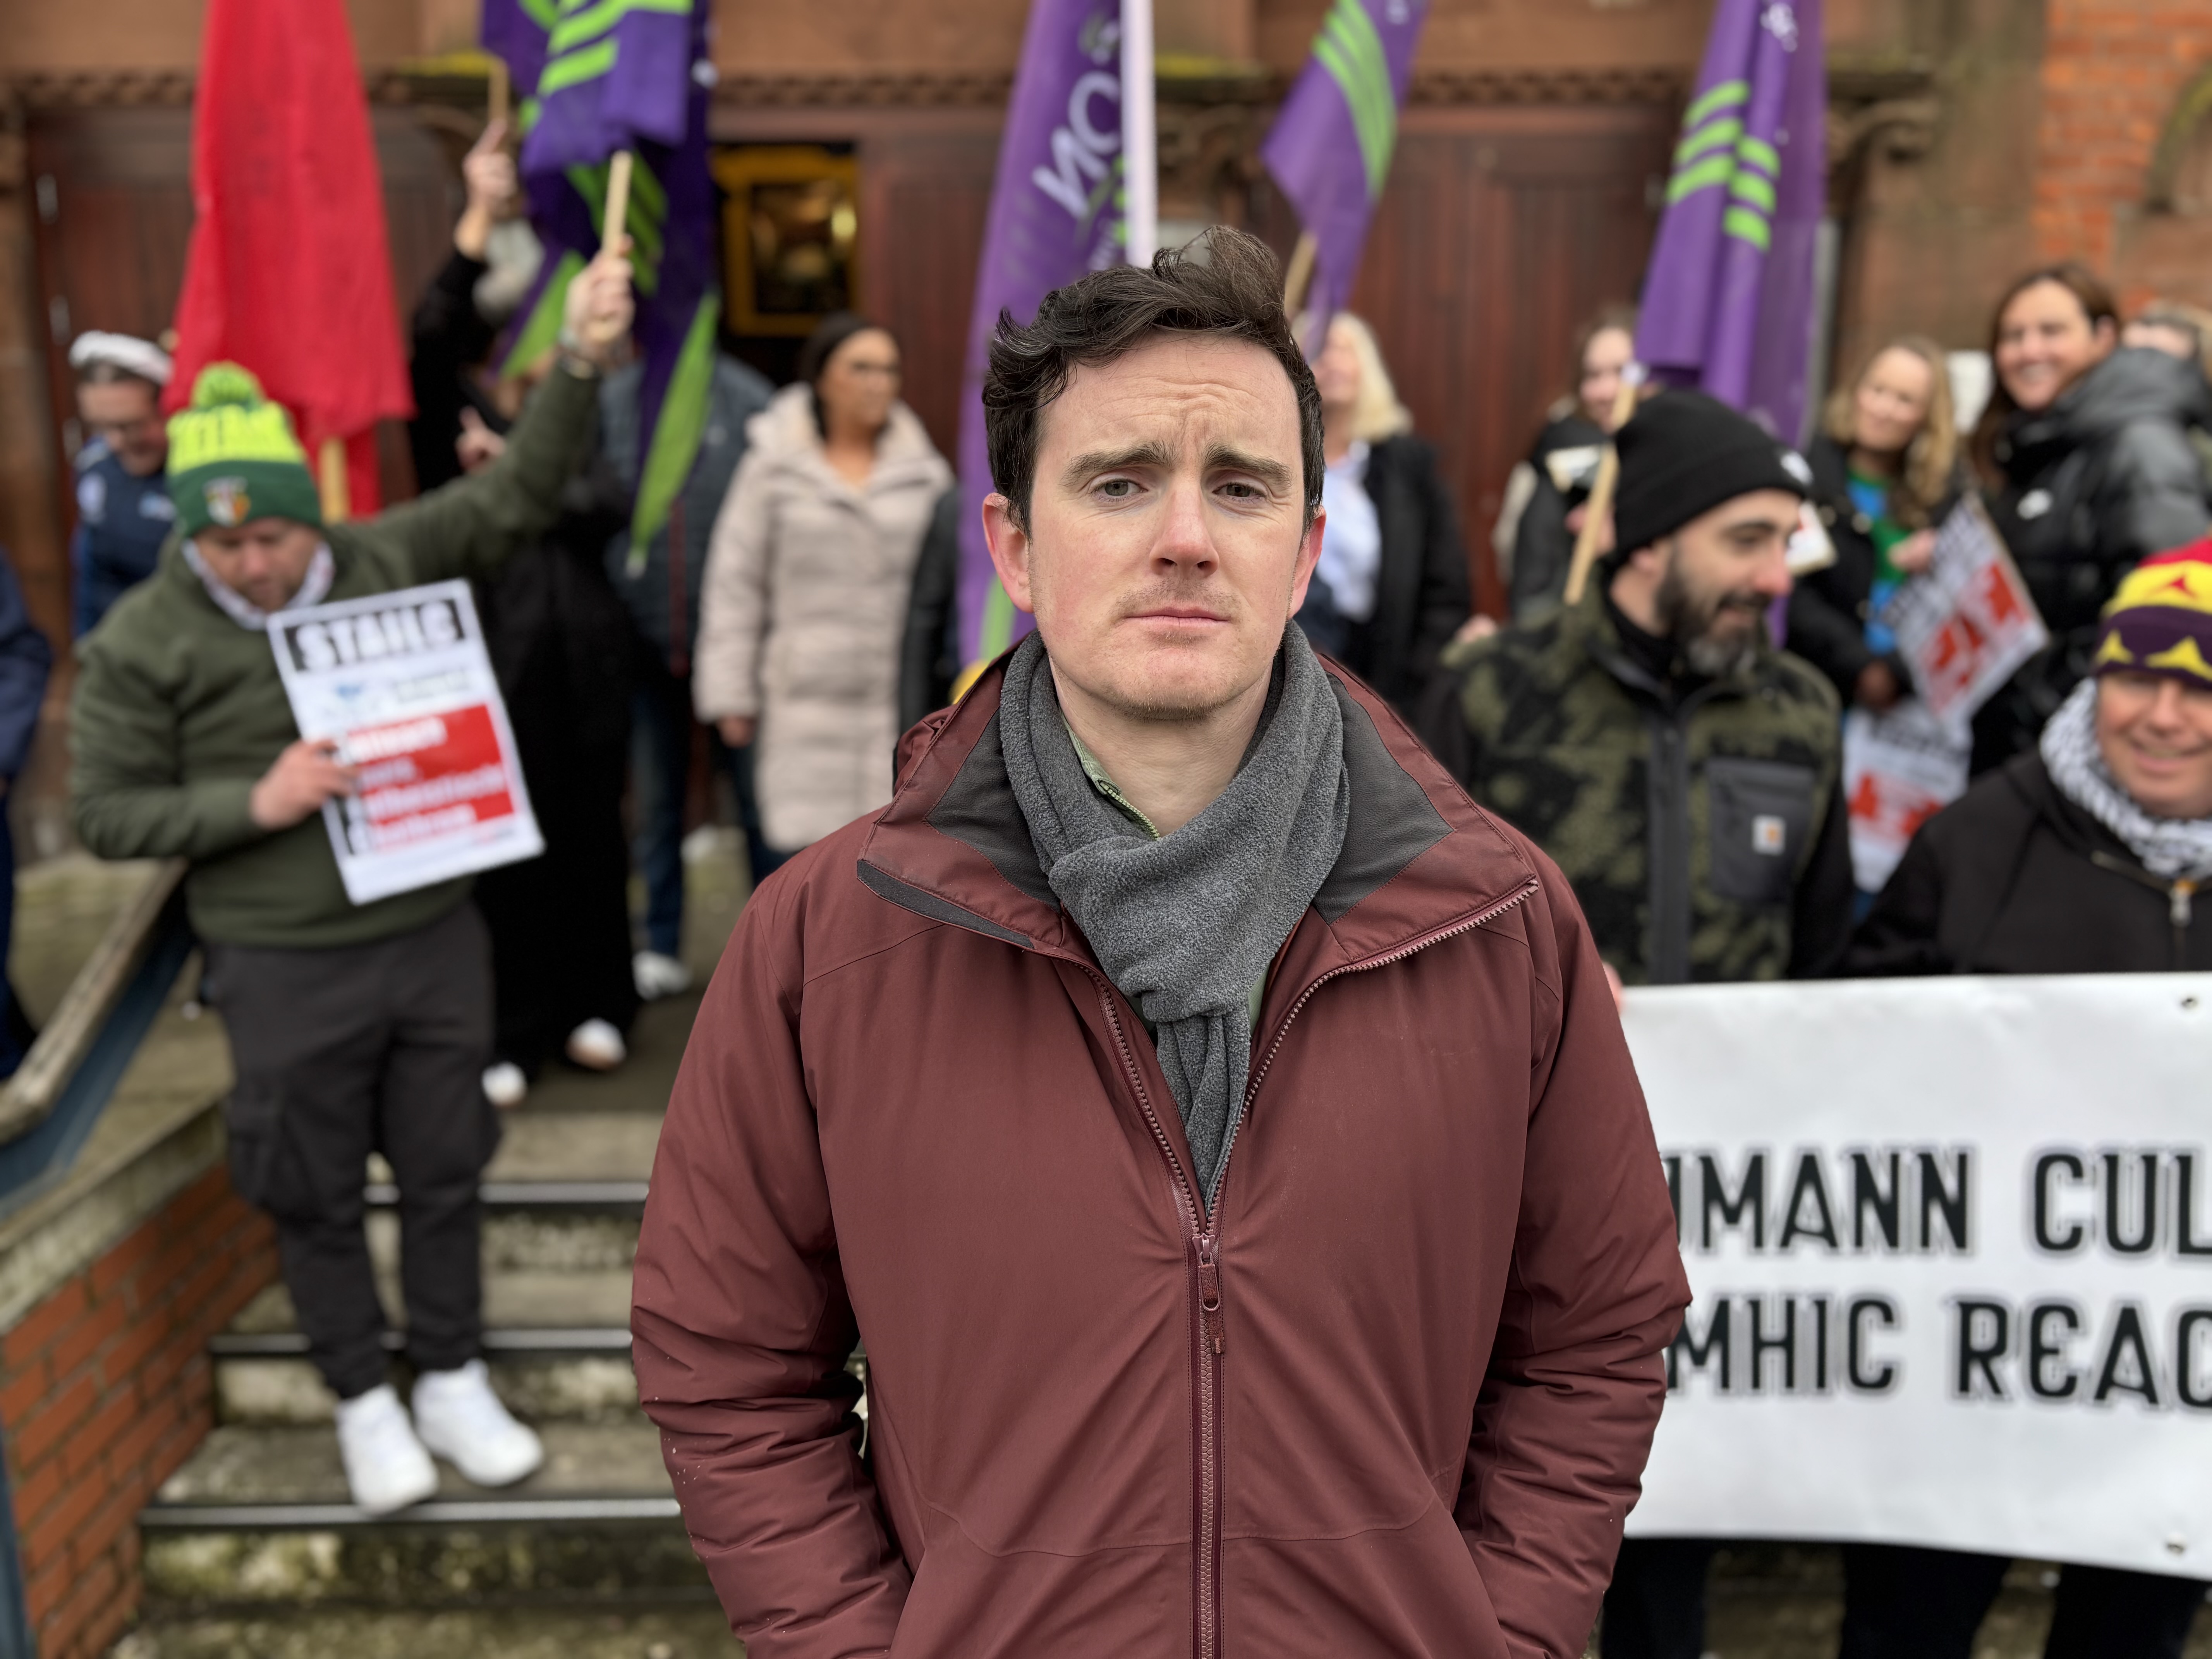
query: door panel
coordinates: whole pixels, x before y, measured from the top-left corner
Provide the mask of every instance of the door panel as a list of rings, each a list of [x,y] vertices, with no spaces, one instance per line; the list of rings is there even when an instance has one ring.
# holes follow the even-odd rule
[[[1445,479],[1459,504],[1481,603],[1493,611],[1503,605],[1488,544],[1507,476],[1540,428],[1546,406],[1568,386],[1571,339],[1578,325],[1606,302],[1634,298],[1656,223],[1655,180],[1662,180],[1675,115],[1668,106],[1637,105],[1615,106],[1416,106],[1407,111],[1385,195],[1378,205],[1352,307],[1371,323],[1418,430],[1437,445]]]

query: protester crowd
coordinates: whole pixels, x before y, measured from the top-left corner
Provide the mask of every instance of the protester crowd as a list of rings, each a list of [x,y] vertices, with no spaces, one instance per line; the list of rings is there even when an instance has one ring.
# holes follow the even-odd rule
[[[148,342],[88,333],[72,349],[87,448],[76,461],[75,810],[84,843],[101,857],[179,856],[240,1072],[229,1121],[234,1182],[277,1219],[285,1278],[338,1410],[348,1478],[365,1508],[394,1510],[433,1489],[432,1452],[496,1485],[537,1467],[536,1439],[493,1398],[483,1368],[475,1182],[511,1107],[547,1063],[617,1067],[640,1002],[684,990],[683,832],[698,763],[732,791],[754,883],[893,799],[901,732],[948,704],[957,684],[960,492],[901,391],[899,341],[863,316],[829,319],[781,390],[726,355],[714,365],[699,456],[665,525],[633,544],[640,375],[623,353],[627,270],[612,252],[575,282],[562,342],[519,362],[505,329],[521,292],[494,242],[515,210],[515,173],[495,129],[466,160],[467,210],[412,322],[416,501],[359,524],[327,523],[284,414],[240,372],[204,373],[173,422],[159,412],[169,361]],[[1492,535],[1511,611],[1503,630],[1472,625],[1468,554],[1450,495],[1365,323],[1336,316],[1311,357],[1324,517],[1293,634],[1371,689],[1340,709],[1310,651],[1291,647],[1266,707],[1368,733],[1346,799],[1287,830],[1280,876],[1312,866],[1284,929],[1242,941],[1236,1013],[1200,1031],[1164,1002],[1142,1007],[1201,1170],[1229,1152],[1192,1102],[1242,1091],[1245,1057],[1212,1075],[1224,1033],[1245,1043],[1297,916],[1323,886],[1419,751],[1393,734],[1397,714],[1474,798],[1565,875],[1612,987],[1866,975],[2212,969],[2193,897],[2212,876],[2212,342],[2186,308],[2158,305],[2129,321],[2090,272],[2059,265],[2023,275],[1992,309],[1989,402],[1962,430],[1943,350],[1916,335],[1886,341],[1839,380],[1802,456],[1700,393],[1650,390],[1618,422],[1638,319],[1617,307],[1591,318]],[[340,890],[319,812],[355,776],[326,747],[300,743],[260,628],[276,611],[452,575],[471,579],[546,852],[465,883],[354,906]],[[1886,884],[1854,880],[1844,722],[1909,703],[1914,678],[1890,619],[1951,512],[1971,500],[1990,514],[2052,637],[1975,715],[1966,793],[1922,826]],[[913,884],[948,856],[942,887],[893,904],[1041,938],[1064,902],[1111,971],[1107,935],[1148,923],[1062,878],[1121,820],[1164,831],[1119,793],[1082,737],[1032,753],[1047,702],[1030,646],[987,678],[1000,770],[963,796],[944,777],[932,823],[979,851],[964,874],[909,813],[877,857]],[[1947,1552],[1858,1546],[1848,1551],[1844,1656],[1965,1656],[2005,1563]],[[2048,1655],[2176,1656],[2205,1587],[2190,1580],[2067,1567]],[[1696,1659],[1713,1540],[1624,1543],[1603,1602],[1607,1655]],[[357,1177],[373,1145],[399,1180],[413,1415],[389,1385]],[[704,1378],[731,1354],[684,1333],[676,1304],[708,1283],[698,1187],[661,1232],[658,1364]],[[48,663],[0,566],[0,781],[20,771]],[[1032,872],[984,816],[1017,803],[1073,838]],[[988,948],[933,971],[1015,998]],[[1069,1066],[1081,1033],[1016,1026],[1042,1065]],[[1833,558],[1793,580],[1789,550],[1810,518]],[[837,949],[891,949],[873,915],[842,922]],[[1608,443],[1619,454],[1618,493],[1595,526],[1591,492]],[[735,1066],[763,1012],[749,1004],[714,1051]],[[1576,542],[1588,532],[1601,554],[1585,592],[1568,597]],[[1661,1318],[1670,1291],[1655,1278],[1633,1291],[1639,1318]],[[865,1045],[881,1007],[855,989],[850,1034]],[[695,1104],[688,1121],[708,1180],[717,1145]],[[1292,768],[1265,726],[1246,763]],[[785,939],[756,971],[795,980]],[[733,1536],[750,1523],[734,1486],[723,1491]],[[9,1006],[0,1073],[25,1035]],[[810,1109],[791,1055],[789,1115]]]

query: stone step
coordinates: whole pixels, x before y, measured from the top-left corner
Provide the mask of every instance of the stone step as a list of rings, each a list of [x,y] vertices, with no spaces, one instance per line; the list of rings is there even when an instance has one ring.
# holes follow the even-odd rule
[[[497,1392],[511,1408],[533,1422],[613,1420],[635,1413],[636,1391],[629,1357],[629,1273],[623,1268],[563,1272],[495,1269],[487,1274],[485,1353]],[[211,1345],[218,1421],[231,1425],[328,1424],[336,1402],[308,1359],[288,1295],[281,1285],[264,1291]],[[402,1332],[388,1331],[386,1346],[396,1352],[404,1344]],[[396,1289],[386,1287],[386,1304],[397,1306]]]
[[[438,1464],[438,1496],[398,1516],[374,1521],[348,1501],[337,1435],[324,1428],[228,1425],[212,1432],[138,1516],[150,1542],[155,1533],[200,1535],[232,1531],[315,1531],[379,1526],[424,1528],[464,1526],[605,1524],[608,1522],[676,1522],[677,1510],[654,1426],[634,1412],[617,1422],[547,1422],[540,1427],[547,1459],[538,1474],[496,1492],[472,1486],[446,1464]]]
[[[672,1593],[659,1606],[604,1608],[567,1605],[450,1608],[437,1611],[250,1608],[197,1615],[159,1605],[114,1651],[111,1659],[736,1659],[744,1652],[711,1599],[679,1600]]]

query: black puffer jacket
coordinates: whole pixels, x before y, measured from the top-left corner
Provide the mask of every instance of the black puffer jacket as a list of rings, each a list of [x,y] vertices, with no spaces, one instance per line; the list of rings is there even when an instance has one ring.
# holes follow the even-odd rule
[[[1375,504],[1382,544],[1372,616],[1364,623],[1353,622],[1335,612],[1324,581],[1314,580],[1298,619],[1316,644],[1360,676],[1410,720],[1437,674],[1440,654],[1471,613],[1468,565],[1455,507],[1437,470],[1435,450],[1425,440],[1408,434],[1382,440],[1370,447],[1364,477],[1365,490]]]
[[[2212,520],[2203,465],[2189,436],[2190,428],[2212,425],[2212,404],[2203,376],[2176,359],[2147,349],[2123,349],[2088,372],[2048,409],[2011,416],[1996,447],[2002,485],[1986,494],[1990,512],[2053,636],[2054,645],[1987,703],[1975,722],[1975,770],[1985,770],[2028,747],[2085,671],[2095,642],[2097,615],[2124,574],[2145,556],[2201,538]]]
[[[2149,873],[2117,837],[2057,790],[2039,753],[2031,750],[1978,780],[1965,796],[1923,824],[1853,941],[1844,970],[1854,975],[2212,970],[2212,920],[2191,890]]]

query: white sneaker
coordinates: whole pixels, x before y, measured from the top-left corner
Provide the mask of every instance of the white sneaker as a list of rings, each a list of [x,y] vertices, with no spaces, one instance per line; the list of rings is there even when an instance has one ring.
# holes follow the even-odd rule
[[[511,1062],[498,1062],[483,1073],[482,1087],[486,1097],[495,1107],[504,1109],[518,1106],[529,1092],[526,1076],[518,1066]]]
[[[485,1363],[479,1358],[453,1370],[425,1372],[417,1378],[413,1393],[416,1428],[428,1450],[452,1463],[465,1479],[480,1486],[501,1487],[522,1480],[539,1468],[544,1460],[543,1446],[535,1433],[511,1416],[490,1388]]]
[[[564,1049],[569,1060],[577,1065],[593,1071],[606,1072],[619,1066],[627,1058],[627,1048],[621,1033],[608,1021],[594,1018],[583,1022],[569,1034]]]
[[[633,959],[634,982],[641,1000],[649,1001],[684,993],[691,987],[691,975],[684,963],[676,957],[649,950],[637,951]]]
[[[439,1481],[430,1457],[393,1389],[386,1383],[336,1406],[336,1420],[342,1460],[353,1502],[368,1515],[383,1516],[434,1496]]]

